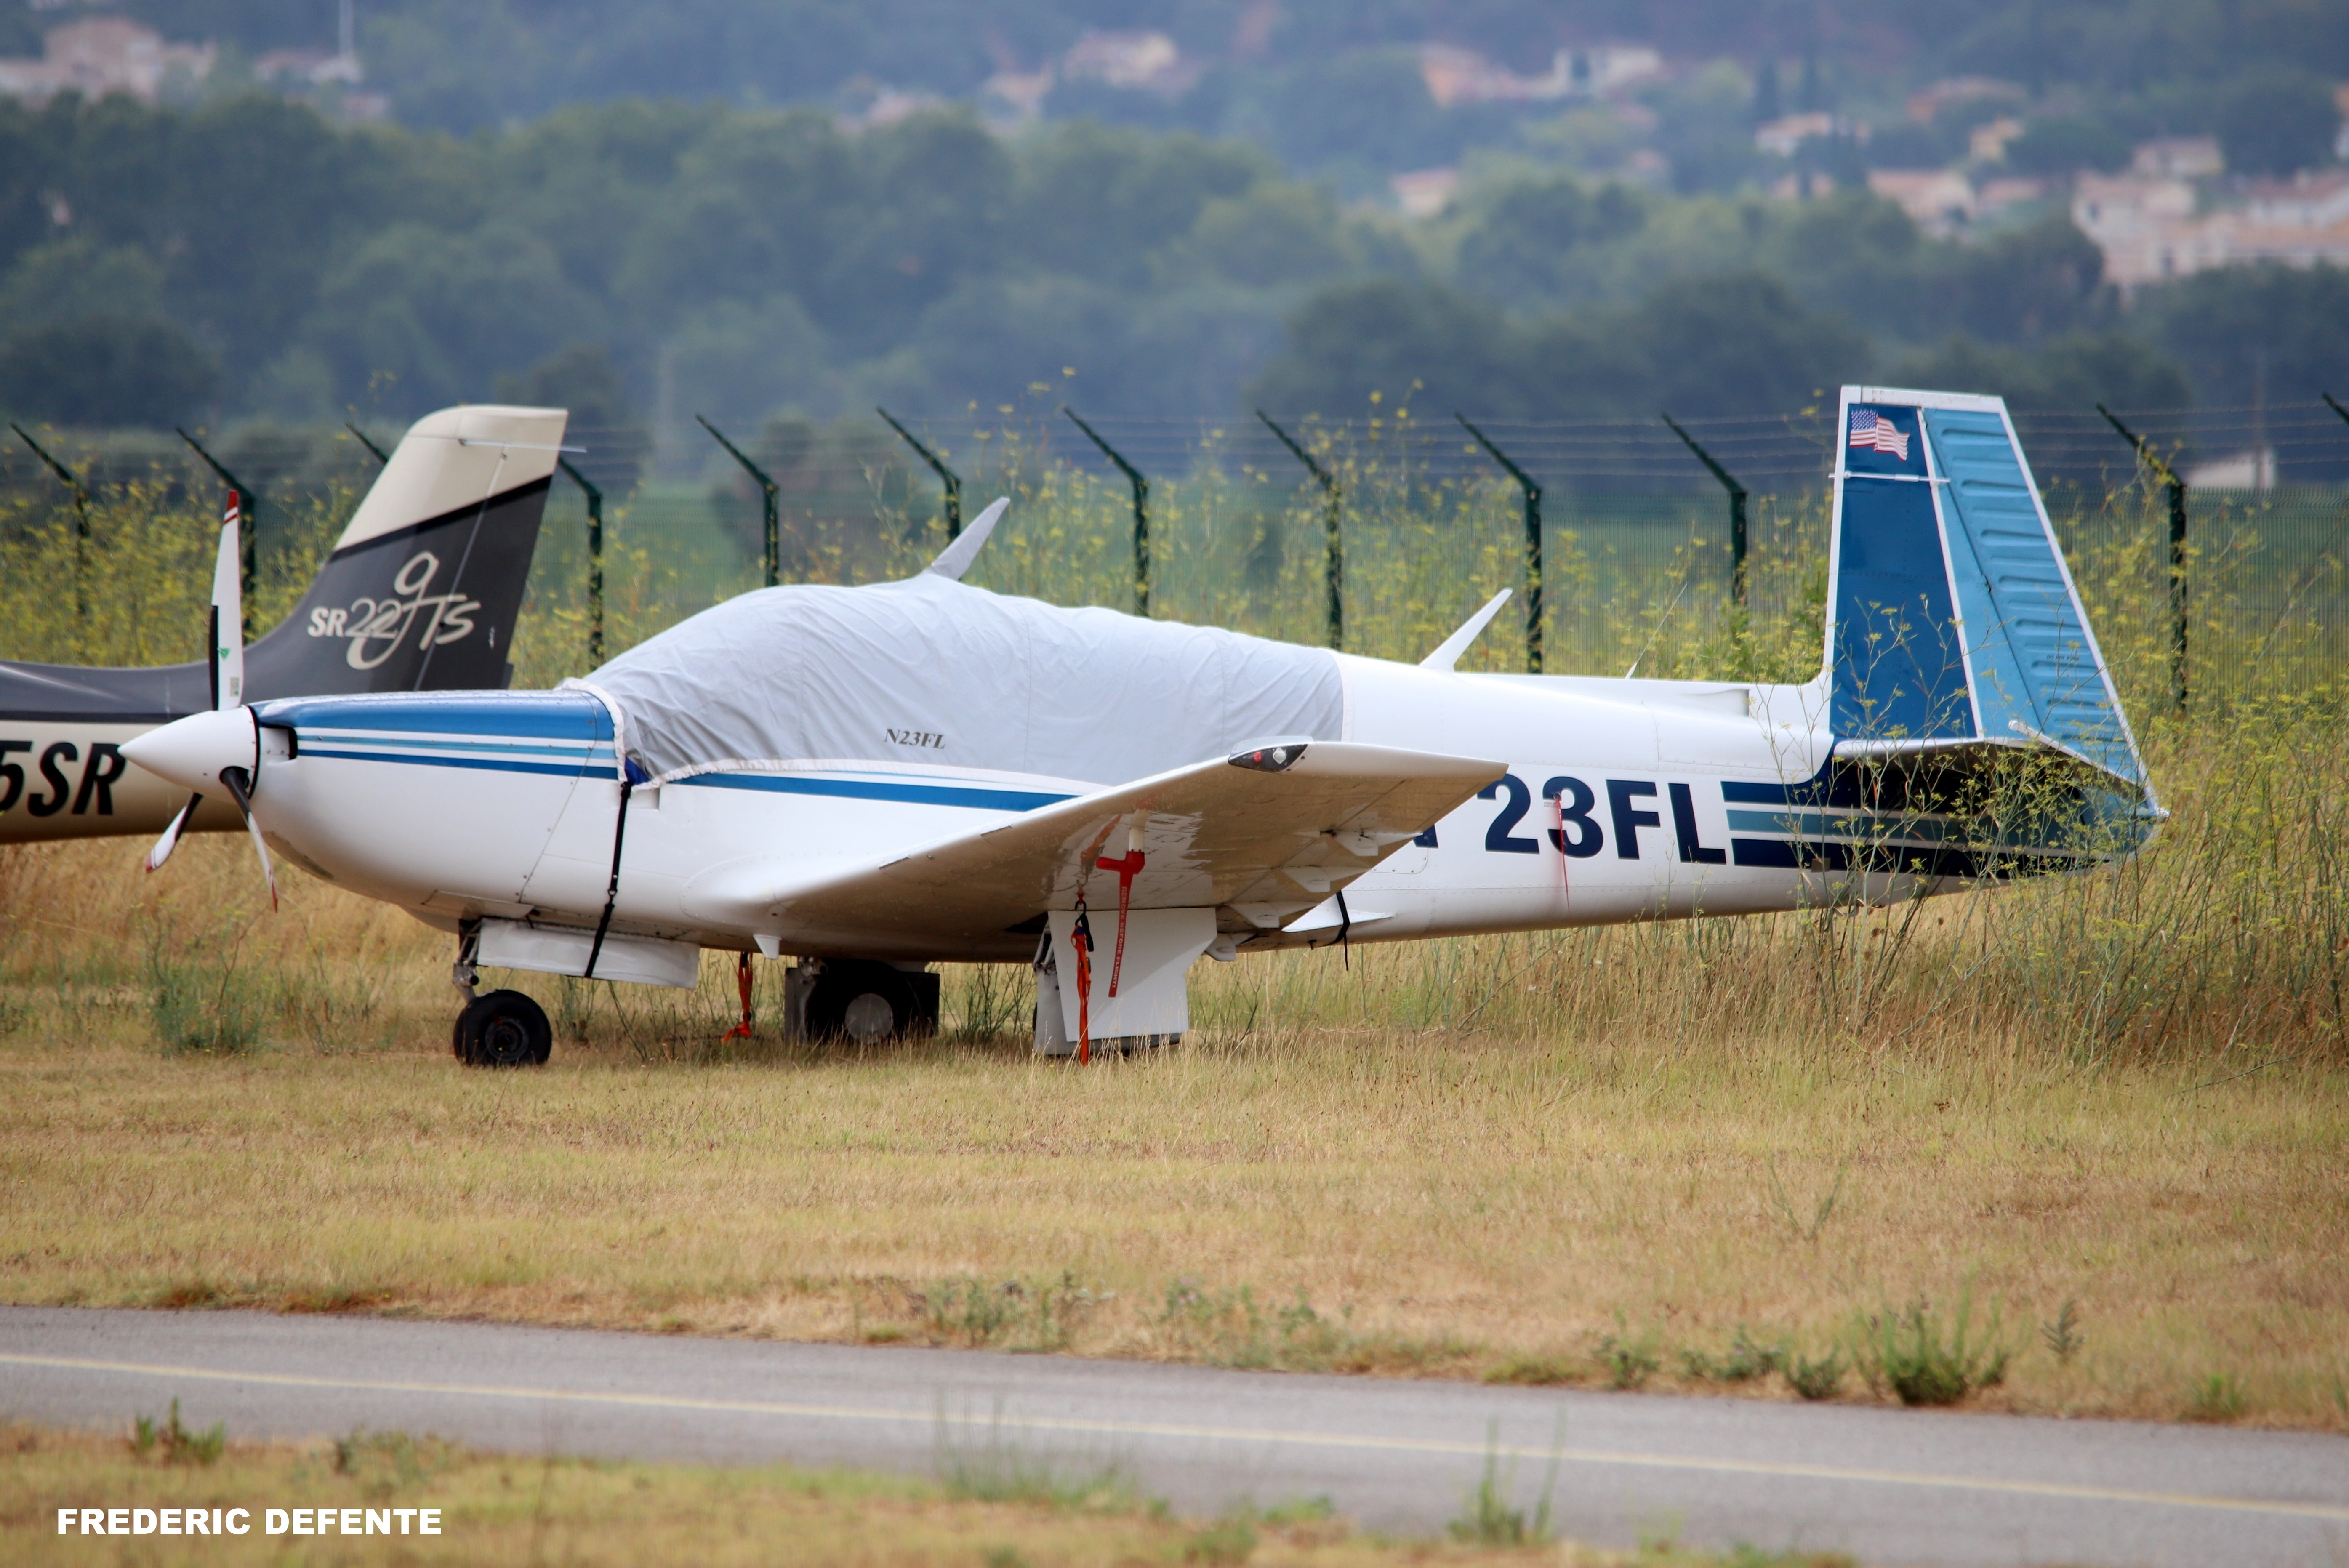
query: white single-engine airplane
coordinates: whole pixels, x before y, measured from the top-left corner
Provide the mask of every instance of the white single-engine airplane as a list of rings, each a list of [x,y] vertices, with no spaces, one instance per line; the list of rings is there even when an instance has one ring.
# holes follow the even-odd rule
[[[459,1055],[480,1065],[543,1062],[551,1038],[543,1011],[520,992],[473,993],[476,965],[691,986],[704,946],[738,952],[747,1009],[750,953],[800,955],[786,992],[792,1029],[868,1038],[935,1023],[937,963],[1032,959],[1039,974],[1037,1048],[1054,1055],[1166,1041],[1186,1027],[1185,972],[1202,954],[1802,908],[1842,897],[1895,899],[2133,853],[2162,814],[2000,399],[1855,387],[1842,396],[1825,670],[1805,686],[1458,674],[1452,666],[1498,600],[1417,666],[991,593],[959,583],[1004,501],[914,579],[866,587],[788,586],[747,593],[695,616],[558,690],[284,699],[187,717],[126,748],[137,763],[191,789],[249,795],[257,839],[335,884],[398,904],[458,937]]]
[[[563,409],[471,407],[440,411],[417,421],[393,452],[291,616],[243,655],[249,676],[228,704],[294,696],[502,687],[510,676],[512,642],[566,416]],[[126,765],[124,747],[147,730],[215,706],[214,660],[146,668],[91,667],[0,660],[0,842],[158,832],[181,807],[181,794],[156,776]],[[215,798],[189,830],[230,830],[240,825],[229,799]]]

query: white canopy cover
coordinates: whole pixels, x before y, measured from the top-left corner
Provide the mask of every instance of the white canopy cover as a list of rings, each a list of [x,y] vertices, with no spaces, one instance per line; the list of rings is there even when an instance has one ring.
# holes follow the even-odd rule
[[[1026,774],[1109,787],[1226,754],[1250,741],[1281,736],[1344,739],[1345,691],[1332,654],[1222,630],[1147,620],[1101,608],[1068,609],[983,590],[927,572],[905,581],[857,588],[802,584],[751,592],[700,614],[606,663],[583,683],[620,707],[627,752],[655,780],[726,767],[862,764],[881,760]]]

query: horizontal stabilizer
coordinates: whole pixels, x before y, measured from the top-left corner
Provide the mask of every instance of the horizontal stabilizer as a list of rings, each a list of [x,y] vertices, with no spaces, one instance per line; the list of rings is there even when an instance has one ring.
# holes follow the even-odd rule
[[[907,853],[850,867],[757,856],[716,868],[688,883],[684,903],[692,918],[785,937],[800,929],[871,933],[876,952],[920,954],[999,935],[1045,913],[1072,909],[1081,894],[1095,910],[1117,908],[1118,875],[1096,862],[1143,852],[1130,899],[1134,909],[1242,906],[1272,925],[1314,907],[1506,772],[1505,763],[1349,743],[1280,741],[1066,801]]]

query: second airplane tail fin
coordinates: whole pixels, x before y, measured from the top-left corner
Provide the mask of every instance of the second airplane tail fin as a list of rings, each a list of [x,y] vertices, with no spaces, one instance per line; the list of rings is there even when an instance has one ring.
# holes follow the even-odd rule
[[[511,678],[512,641],[567,418],[565,410],[482,405],[441,410],[416,421],[393,452],[292,616],[247,652],[249,699],[399,690],[502,688]]]

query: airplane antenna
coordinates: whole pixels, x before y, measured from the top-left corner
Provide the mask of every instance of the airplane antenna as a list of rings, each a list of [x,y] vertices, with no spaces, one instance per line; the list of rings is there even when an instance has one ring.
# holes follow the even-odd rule
[[[1422,668],[1449,671],[1455,668],[1456,662],[1511,595],[1511,590],[1504,588],[1494,596],[1420,663]]]
[[[773,480],[720,432],[703,416],[698,413],[695,417],[744,469],[761,484],[763,496],[763,554],[764,585],[771,588],[779,585],[780,547],[779,526],[779,488]]]
[[[1632,678],[1646,655],[1651,648],[1663,625],[1667,622],[1688,588],[1692,576],[1684,576],[1682,585],[1672,600],[1651,631],[1649,638],[1627,672],[1625,679]]]
[[[249,619],[256,573],[259,493],[234,475],[183,428],[174,426],[175,431],[243,502],[240,564],[242,613],[246,622],[241,628],[248,637],[251,634]]]
[[[1334,651],[1342,650],[1343,624],[1343,561],[1341,526],[1343,497],[1340,482],[1259,407],[1256,415],[1308,469],[1323,489],[1327,500],[1326,525],[1327,541],[1326,567],[1328,603],[1329,645]]]
[[[86,583],[88,546],[91,536],[88,508],[89,497],[87,487],[68,468],[44,449],[19,426],[12,422],[10,427],[20,438],[73,493],[78,515],[75,538],[76,603],[78,620],[86,623],[88,619]]]
[[[962,531],[961,500],[961,479],[936,454],[884,408],[876,406],[876,411],[915,450],[939,477],[943,487],[943,511],[950,542],[958,538]]]
[[[1542,674],[1544,656],[1543,546],[1542,539],[1541,487],[1526,474],[1481,430],[1455,410],[1454,418],[1516,480],[1523,490],[1526,544],[1526,629],[1527,674]]]
[[[924,569],[925,573],[936,574],[960,582],[1009,506],[1009,497],[999,499],[982,511],[968,528]]]
[[[1064,405],[1061,410],[1129,480],[1133,492],[1133,543],[1136,614],[1146,619],[1151,614],[1150,597],[1151,554],[1148,530],[1148,479],[1123,458],[1105,439],[1071,408]]]

